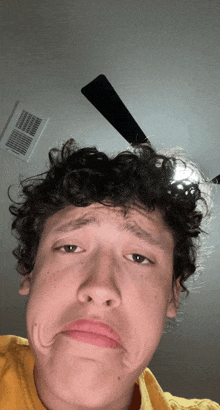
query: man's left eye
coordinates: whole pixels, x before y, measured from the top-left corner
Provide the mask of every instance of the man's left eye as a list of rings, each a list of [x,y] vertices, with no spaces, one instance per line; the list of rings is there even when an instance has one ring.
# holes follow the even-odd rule
[[[154,263],[149,260],[149,259],[142,255],[138,254],[131,254],[127,256],[129,257],[128,258],[134,262],[141,264],[151,264]]]
[[[59,249],[67,253],[76,253],[84,251],[82,250],[83,249],[75,245],[64,245],[58,248]]]

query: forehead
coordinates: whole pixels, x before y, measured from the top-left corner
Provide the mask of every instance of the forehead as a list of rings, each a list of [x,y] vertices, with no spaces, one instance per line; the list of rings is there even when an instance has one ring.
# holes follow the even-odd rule
[[[156,245],[167,248],[167,246],[172,247],[174,243],[173,236],[163,219],[161,212],[157,209],[154,211],[147,211],[134,208],[129,209],[125,216],[123,209],[118,207],[111,207],[96,203],[86,207],[79,207],[69,206],[51,216],[46,222],[42,236],[55,235],[84,228],[84,232],[88,228],[92,227],[93,233],[97,230],[101,230],[103,227],[103,232],[105,236],[112,231],[117,230],[126,233],[132,234],[142,240],[150,241],[152,245]]]

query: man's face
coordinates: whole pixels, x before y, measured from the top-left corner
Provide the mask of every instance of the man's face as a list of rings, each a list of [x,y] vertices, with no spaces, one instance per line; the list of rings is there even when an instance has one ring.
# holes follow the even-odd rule
[[[75,408],[70,406],[103,406],[120,398],[121,392],[130,390],[139,376],[148,365],[159,343],[167,317],[172,317],[176,315],[181,288],[179,284],[174,288],[176,299],[172,291],[173,257],[174,241],[158,210],[150,213],[134,209],[130,210],[125,217],[119,208],[108,207],[100,204],[94,204],[84,208],[69,206],[55,214],[47,220],[42,234],[34,267],[30,275],[21,279],[23,288],[18,291],[23,295],[29,295],[26,315],[28,339],[36,360],[35,382],[42,397],[48,397],[49,402],[66,403],[64,409]],[[103,347],[69,337],[64,332],[65,326],[79,319],[93,319],[106,323],[114,329],[120,337],[118,348]]]

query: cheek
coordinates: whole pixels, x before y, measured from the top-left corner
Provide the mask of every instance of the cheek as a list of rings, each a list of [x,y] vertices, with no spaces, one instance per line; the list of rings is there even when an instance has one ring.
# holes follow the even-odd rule
[[[33,274],[33,280],[30,291],[28,302],[27,313],[33,314],[39,317],[47,315],[51,315],[53,311],[59,312],[67,303],[73,303],[75,299],[76,290],[80,285],[80,280],[82,280],[82,275],[83,263],[79,263],[76,270],[72,265],[64,266],[64,263],[59,263],[60,267],[53,261],[53,263],[48,262],[42,270],[38,270],[39,265],[36,265]]]
[[[145,293],[151,292],[154,298],[160,299],[163,295],[166,298],[170,292],[170,290],[172,287],[172,277],[171,273],[167,271],[165,272],[158,269],[153,269],[149,271],[146,275],[147,276],[142,275],[141,283],[141,287],[143,290],[143,292],[147,292]]]
[[[152,323],[152,327],[154,323],[165,323],[166,319],[167,308],[172,288],[172,281],[168,281],[163,278],[153,278],[152,280],[146,281],[139,287],[139,293],[138,297],[139,301],[139,307],[143,313],[146,320],[150,320]]]
[[[46,314],[50,316],[52,311],[52,306],[58,303],[57,295],[59,294],[59,282],[56,273],[48,268],[41,271],[37,271],[37,269],[34,269],[32,278],[32,282],[28,299],[26,314],[29,324],[40,320],[40,318],[45,316]]]

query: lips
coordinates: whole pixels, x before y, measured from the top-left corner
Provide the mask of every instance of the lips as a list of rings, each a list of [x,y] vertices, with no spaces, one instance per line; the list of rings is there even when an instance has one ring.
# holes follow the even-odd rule
[[[116,331],[114,330],[108,325],[102,322],[93,320],[84,319],[80,319],[80,320],[75,321],[68,325],[63,329],[64,332],[68,332],[68,333],[72,331],[83,332],[87,332],[92,333],[98,335],[104,336],[115,341],[119,340],[120,338]]]

